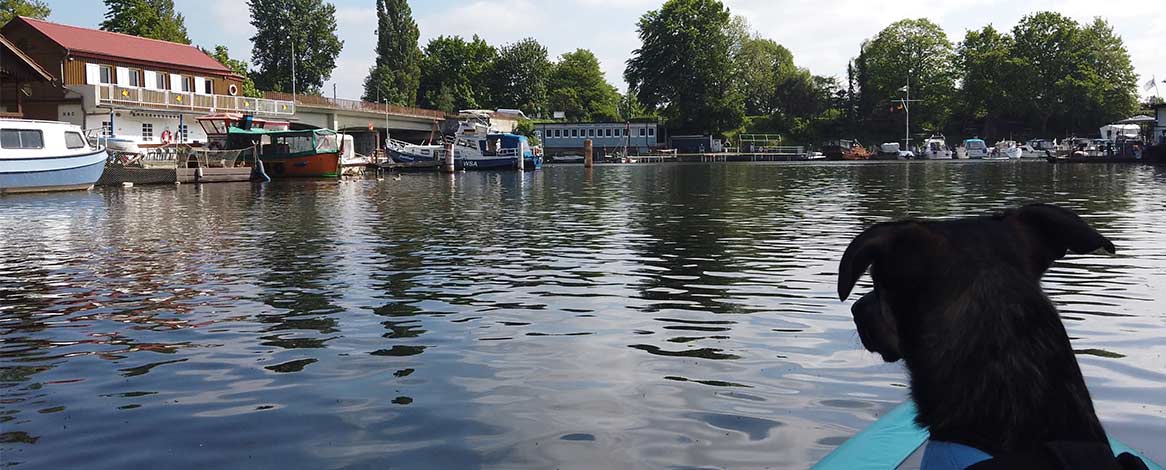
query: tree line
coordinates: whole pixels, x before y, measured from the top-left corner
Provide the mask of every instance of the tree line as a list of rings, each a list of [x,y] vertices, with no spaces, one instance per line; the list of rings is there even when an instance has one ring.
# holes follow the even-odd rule
[[[651,111],[658,112],[677,131],[729,135],[742,132],[780,133],[800,142],[820,142],[830,138],[857,137],[869,140],[896,140],[905,133],[906,106],[910,106],[913,134],[939,133],[997,138],[1009,135],[1054,137],[1071,133],[1092,133],[1100,125],[1129,116],[1138,110],[1136,75],[1121,37],[1100,17],[1084,25],[1053,11],[1027,15],[1009,32],[1000,32],[991,25],[967,32],[963,40],[953,44],[941,27],[926,19],[905,19],[892,24],[861,44],[857,56],[850,61],[845,79],[815,75],[794,65],[791,53],[779,44],[755,35],[718,0],[669,0],[659,9],[644,14],[637,26],[642,45],[634,51],[624,75],[633,95]]]
[[[364,81],[363,99],[448,111],[471,108],[514,108],[542,118],[562,110],[569,121],[609,121],[658,116],[672,131],[730,136],[741,133],[777,133],[800,143],[844,137],[858,137],[865,140],[895,140],[904,133],[905,106],[911,106],[912,132],[917,136],[933,132],[993,138],[1009,135],[1050,137],[1088,132],[1102,124],[1126,117],[1138,110],[1136,75],[1121,36],[1102,18],[1083,24],[1053,11],[1026,15],[1008,32],[990,25],[966,32],[961,42],[950,42],[943,28],[927,19],[905,19],[894,23],[860,44],[843,77],[817,75],[795,64],[793,53],[773,40],[759,36],[742,17],[732,15],[720,0],[670,0],[639,18],[637,30],[641,44],[627,61],[624,76],[630,90],[622,95],[606,79],[593,52],[581,48],[552,60],[545,47],[532,38],[494,47],[479,37],[440,36],[420,47],[419,30],[406,0],[376,0],[377,29],[376,58]],[[258,96],[259,90],[292,91],[292,63],[296,68],[296,91],[316,95],[330,76],[343,43],[336,35],[335,6],[324,0],[248,0],[253,36],[252,64],[231,58],[223,45],[206,52],[245,78],[245,93]],[[104,0],[107,10],[101,29],[189,44],[183,15],[175,11],[173,0]],[[0,22],[16,14],[46,18],[50,8],[41,0],[0,0]],[[908,89],[912,101],[903,104]]]

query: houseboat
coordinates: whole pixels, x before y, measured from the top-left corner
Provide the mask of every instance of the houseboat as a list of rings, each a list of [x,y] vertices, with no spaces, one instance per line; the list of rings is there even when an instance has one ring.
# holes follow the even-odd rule
[[[91,144],[85,139],[79,126],[61,122],[14,119],[0,119],[0,194],[7,193],[76,190],[86,190],[92,187],[104,171],[107,155],[105,148]]]

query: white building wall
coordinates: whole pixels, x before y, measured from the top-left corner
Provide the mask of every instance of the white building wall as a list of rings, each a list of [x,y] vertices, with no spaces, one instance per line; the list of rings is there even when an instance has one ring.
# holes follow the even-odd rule
[[[171,142],[181,142],[178,134],[180,122],[188,127],[187,143],[198,142],[205,143],[207,139],[204,129],[196,122],[194,115],[186,115],[181,122],[176,114],[143,111],[139,113],[124,111],[118,111],[113,115],[114,134],[117,138],[128,139],[145,144],[161,144],[161,134],[168,130],[172,136]],[[94,133],[99,134],[104,122],[109,122],[111,118],[108,113],[86,115],[84,126],[86,130],[94,129]],[[151,139],[147,140],[143,138],[143,123],[150,123],[153,127],[153,134]]]

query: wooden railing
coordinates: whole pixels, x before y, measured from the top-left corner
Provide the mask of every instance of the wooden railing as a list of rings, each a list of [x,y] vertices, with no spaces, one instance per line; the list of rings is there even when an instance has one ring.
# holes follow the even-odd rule
[[[336,99],[313,95],[296,95],[295,100],[298,105],[305,106],[383,114],[423,118],[437,120],[444,120],[446,116],[442,111],[384,104],[345,99]],[[289,93],[275,92],[263,92],[266,99],[280,101],[291,101],[293,96]]]
[[[132,87],[123,87],[115,85],[95,85],[98,105],[113,105],[165,110],[192,110],[206,112],[237,112],[266,115],[290,116],[295,113],[295,104],[289,100],[282,100],[221,95],[206,95],[187,92],[174,92],[166,90],[154,90]]]

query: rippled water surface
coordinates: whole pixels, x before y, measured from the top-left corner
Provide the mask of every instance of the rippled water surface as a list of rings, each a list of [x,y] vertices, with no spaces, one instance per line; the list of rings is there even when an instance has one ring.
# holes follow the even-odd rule
[[[0,198],[0,460],[17,468],[707,468],[804,468],[906,397],[904,370],[862,350],[847,307],[835,297],[836,264],[849,239],[870,223],[905,216],[940,217],[975,214],[1025,202],[1050,201],[1073,207],[1118,245],[1118,256],[1083,256],[1058,263],[1044,284],[1064,318],[1104,423],[1112,433],[1162,462],[1166,432],[1166,170],[1131,166],[1020,164],[892,163],[859,165],[743,164],[549,168],[534,174],[407,175],[399,181],[301,182],[139,188]]]

